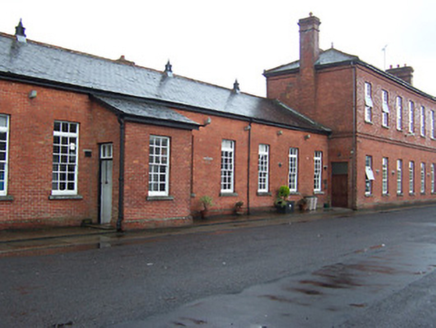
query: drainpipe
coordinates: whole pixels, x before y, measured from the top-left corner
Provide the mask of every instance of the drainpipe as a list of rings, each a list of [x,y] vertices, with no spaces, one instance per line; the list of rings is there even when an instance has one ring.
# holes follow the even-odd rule
[[[118,116],[118,121],[120,125],[120,140],[119,168],[119,189],[118,212],[118,217],[116,225],[117,232],[122,232],[122,222],[124,218],[124,173],[125,151],[125,124],[124,117],[121,115]]]
[[[356,67],[354,63],[351,63],[352,69],[353,91],[353,127],[352,156],[352,209],[357,210],[357,190],[356,192],[357,184],[357,134],[357,124],[356,101],[356,83],[357,85],[356,76]]]
[[[247,126],[248,132],[248,148],[247,167],[247,215],[250,215],[250,174],[251,154],[251,133],[252,123],[250,120],[248,127]]]

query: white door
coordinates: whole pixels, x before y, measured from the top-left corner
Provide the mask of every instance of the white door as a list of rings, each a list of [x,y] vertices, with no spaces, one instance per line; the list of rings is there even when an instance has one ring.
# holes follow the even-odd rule
[[[100,147],[100,212],[100,223],[105,224],[110,223],[112,214],[112,171],[113,166],[112,153],[112,144],[102,144]]]

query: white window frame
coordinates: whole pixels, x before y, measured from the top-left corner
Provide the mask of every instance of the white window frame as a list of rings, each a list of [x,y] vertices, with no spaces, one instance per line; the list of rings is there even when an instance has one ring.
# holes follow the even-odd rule
[[[398,159],[397,162],[397,194],[400,195],[403,193],[403,161],[400,159]]]
[[[388,195],[389,188],[388,184],[388,168],[389,164],[388,163],[389,161],[387,157],[383,157],[382,160],[382,195]]]
[[[171,141],[170,137],[154,135],[150,135],[149,140],[149,173],[148,194],[150,197],[157,196],[169,196],[170,167],[170,161]]]
[[[402,117],[403,111],[402,98],[399,96],[397,96],[396,101],[396,112],[397,118],[396,122],[397,122],[396,126],[397,130],[402,131],[403,127],[403,115]]]
[[[374,176],[372,168],[372,156],[366,155],[365,160],[365,195],[371,195],[372,193],[373,186],[371,185],[373,184],[372,181],[374,180]]]
[[[290,189],[291,192],[297,192],[298,188],[298,148],[292,148],[292,146],[289,150],[289,162],[288,185]]]
[[[364,112],[365,118],[365,122],[372,123],[372,110],[373,112],[372,90],[371,84],[369,82],[365,82],[365,114]]]
[[[431,193],[434,193],[435,191],[435,165],[433,162],[431,165]]]
[[[433,140],[435,137],[435,112],[436,111],[432,110],[430,112],[430,136]]]
[[[258,192],[268,192],[269,188],[269,145],[263,144],[259,144],[258,163]]]
[[[322,188],[322,151],[315,151],[314,156],[314,192],[321,192]]]
[[[425,111],[425,107],[423,106],[421,106],[420,117],[420,132],[422,137],[425,137],[425,131],[426,127],[425,122],[426,118]]]
[[[234,155],[235,141],[231,140],[222,139],[221,156],[221,193],[234,193]]]
[[[415,190],[414,182],[414,178],[415,166],[413,161],[410,161],[409,164],[409,194],[414,194]]]
[[[53,157],[52,180],[52,195],[77,195],[78,189],[78,166],[79,144],[79,123],[64,121],[54,121],[53,138]]]
[[[420,193],[423,194],[425,193],[425,186],[426,170],[425,163],[422,162],[421,165],[421,186]]]
[[[100,147],[100,159],[113,159],[113,144],[111,143],[107,143],[105,144],[101,144]]]
[[[412,134],[414,134],[414,123],[415,125],[414,118],[415,113],[414,115],[415,110],[414,103],[413,101],[409,100],[409,132]]]
[[[382,90],[382,126],[385,127],[389,127],[389,112],[390,114],[389,105],[389,96],[387,91],[386,90]]]
[[[1,136],[0,145],[0,196],[6,196],[8,188],[8,170],[9,148],[9,115],[0,114],[0,132]]]

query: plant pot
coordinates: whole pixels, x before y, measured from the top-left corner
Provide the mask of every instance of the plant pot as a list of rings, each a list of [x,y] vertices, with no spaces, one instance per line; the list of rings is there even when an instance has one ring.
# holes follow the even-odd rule
[[[208,216],[208,212],[210,211],[207,210],[202,210],[201,209],[200,214],[202,220],[206,220]]]
[[[285,206],[276,206],[277,212],[283,214],[288,214],[293,212],[294,210],[295,202],[293,201],[287,201]]]

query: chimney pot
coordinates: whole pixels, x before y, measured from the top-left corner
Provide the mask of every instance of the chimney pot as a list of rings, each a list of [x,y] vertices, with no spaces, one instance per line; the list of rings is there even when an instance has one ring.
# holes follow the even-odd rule
[[[402,67],[401,68],[398,64],[396,68],[391,68],[385,71],[401,79],[410,84],[412,84],[413,77],[413,73],[414,71],[412,67],[406,65]]]

